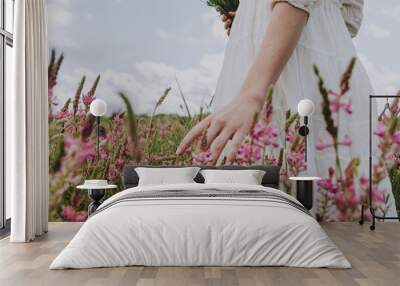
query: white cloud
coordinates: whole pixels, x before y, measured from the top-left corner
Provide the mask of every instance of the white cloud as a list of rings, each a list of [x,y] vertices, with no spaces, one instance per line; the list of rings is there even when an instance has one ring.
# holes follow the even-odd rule
[[[48,19],[49,23],[51,23],[51,26],[57,26],[57,28],[60,26],[67,26],[71,23],[72,19],[72,14],[69,10],[69,8],[70,2],[66,0],[50,0],[52,1],[48,1],[48,12],[49,10]]]
[[[396,94],[400,89],[400,73],[394,71],[384,66],[371,62],[365,55],[359,54],[360,59],[364,65],[371,80],[376,94]]]
[[[192,113],[197,113],[204,102],[208,102],[214,92],[219,73],[222,65],[223,57],[223,53],[217,54],[205,54],[197,65],[187,68],[180,69],[174,66],[159,62],[148,61],[142,62],[136,64],[132,73],[120,72],[109,69],[101,72],[101,80],[96,95],[106,100],[109,106],[110,113],[121,109],[122,103],[117,96],[117,91],[123,91],[130,97],[136,113],[151,113],[156,102],[167,87],[172,87],[172,91],[159,110],[159,112],[166,113],[182,113],[179,106],[182,102],[177,85],[175,81],[175,77],[178,79],[187,102]],[[61,74],[58,80],[59,84],[54,91],[57,97],[61,107],[68,98],[73,96],[80,80],[83,75],[87,75],[87,80],[84,91],[87,91],[95,78],[97,74],[92,70],[83,68],[78,68],[69,73]]]
[[[227,42],[228,38],[222,22],[220,18],[215,12],[211,12],[204,13],[201,17],[204,24],[205,25],[211,27],[211,34],[213,38],[220,41],[225,44]]]
[[[68,36],[68,30],[70,26],[73,21],[73,15],[70,9],[71,1],[67,0],[49,0],[47,8],[48,14],[48,18],[49,26],[48,24],[49,39],[50,45],[59,47],[68,48],[78,48],[79,44],[71,37]]]
[[[372,37],[376,39],[382,39],[387,38],[392,35],[390,31],[379,26],[373,23],[371,23],[367,26],[366,33],[368,34]]]
[[[398,22],[400,22],[400,5],[389,5],[389,7],[386,7],[382,9],[382,13],[384,16],[388,16],[394,20]]]

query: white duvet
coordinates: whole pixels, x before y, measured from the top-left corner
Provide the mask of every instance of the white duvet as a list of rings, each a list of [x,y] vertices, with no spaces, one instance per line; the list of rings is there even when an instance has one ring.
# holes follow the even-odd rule
[[[189,184],[137,187],[120,192],[107,200],[100,206],[103,210],[89,219],[81,228],[73,239],[51,264],[50,269],[108,267],[135,265],[156,266],[280,266],[350,268],[350,264],[341,252],[330,239],[314,218],[292,206],[260,199],[232,198],[219,198],[151,199],[135,201],[124,201],[108,207],[104,207],[121,197],[132,192],[140,192],[160,190],[201,190],[213,188],[220,190],[263,190],[283,195],[294,201],[296,200],[276,189],[251,185],[211,184],[195,184]]]

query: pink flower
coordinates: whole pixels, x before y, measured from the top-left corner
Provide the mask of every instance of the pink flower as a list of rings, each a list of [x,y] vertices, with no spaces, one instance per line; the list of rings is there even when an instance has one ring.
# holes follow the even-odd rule
[[[348,146],[348,147],[352,145],[352,142],[349,136],[347,135],[345,135],[343,140],[340,142],[339,143],[339,144],[344,146]]]
[[[343,206],[341,207],[345,206],[346,199],[343,193],[341,192],[337,192],[335,195],[335,202],[336,206]]]
[[[61,120],[69,117],[72,114],[68,111],[66,111],[60,110],[55,116],[55,117],[57,120]]]
[[[66,153],[71,155],[73,154],[77,154],[78,156],[77,164],[80,164],[89,159],[94,159],[96,156],[95,145],[94,143],[90,141],[84,142],[79,138],[75,138],[69,133],[67,133],[64,142],[64,149]]]
[[[325,179],[317,181],[317,186],[328,191],[332,193],[336,193],[338,188],[336,184],[335,184],[331,178],[327,179]]]
[[[288,154],[287,159],[288,163],[295,169],[297,170],[301,170],[305,168],[306,167],[305,160],[305,154],[302,152],[292,152]]]
[[[287,133],[286,138],[285,138],[287,142],[292,143],[294,141],[295,137],[295,132],[291,129],[289,129]]]
[[[324,143],[320,138],[317,144],[316,143],[316,148],[318,151],[322,151],[333,146],[333,144],[331,143]]]
[[[198,153],[194,153],[192,154],[193,164],[198,165],[203,165],[208,163],[212,161],[211,151],[207,150],[208,151],[203,151]]]
[[[343,103],[341,102],[342,96],[341,96],[336,93],[332,91],[329,92],[330,100],[330,108],[332,112],[340,112],[338,111],[342,108],[346,113],[351,114],[352,114],[352,100],[350,97],[347,102]]]
[[[325,143],[320,138],[317,144],[316,143],[316,148],[318,151],[322,151],[328,148],[329,148],[333,147],[333,143]],[[338,142],[339,145],[350,147],[352,145],[352,141],[348,135],[345,135],[342,141]]]
[[[383,138],[386,132],[386,130],[383,124],[379,124],[377,128],[374,132],[374,134],[378,136],[379,137]]]
[[[358,198],[356,194],[356,190],[355,190],[354,186],[347,190],[349,194],[348,198],[347,199],[348,206],[351,208],[356,208],[359,202]]]
[[[340,105],[339,101],[338,101],[334,100],[336,101],[331,101],[330,104],[330,108],[332,112],[338,112],[340,109]]]
[[[111,164],[110,165],[108,171],[108,177],[111,181],[115,181],[119,179],[121,175],[121,173],[122,167],[117,165],[118,164],[113,163]]]
[[[79,153],[80,162],[83,162],[87,160],[94,159],[96,156],[96,152],[94,149],[94,144],[91,142],[85,142],[81,147],[81,149]]]
[[[90,105],[94,99],[94,97],[90,94],[86,94],[82,95],[82,102],[83,102],[85,106],[90,106]]]
[[[361,185],[361,186],[366,187],[368,187],[369,183],[369,179],[365,176],[361,176],[359,180]]]
[[[345,112],[349,114],[352,114],[352,106],[351,108],[352,103],[352,99],[350,97],[348,101],[347,102],[347,103],[342,104],[342,106]]]
[[[261,156],[261,152],[260,147],[254,144],[252,146],[250,143],[246,143],[242,145],[237,152],[236,157],[236,159],[240,162],[245,162],[256,161],[260,160]]]
[[[275,148],[279,147],[279,145],[276,141],[276,137],[278,136],[278,132],[276,127],[275,127],[271,124],[264,126],[258,123],[257,123],[252,130],[252,138],[260,142],[265,146],[272,146]]]
[[[252,132],[252,137],[256,140],[260,140],[260,138],[264,136],[266,132],[266,131],[265,127],[258,123],[253,127]]]
[[[400,131],[396,131],[392,136],[392,140],[397,144],[400,145]]]
[[[385,191],[383,188],[382,190],[377,187],[372,187],[371,192],[372,190],[372,197],[373,205],[375,206],[379,206],[385,203]]]
[[[68,206],[64,207],[64,205],[62,208],[61,215],[66,221],[73,222],[84,222],[87,218],[87,213],[83,211],[76,211],[72,206]]]
[[[270,155],[272,156],[266,155],[265,158],[265,164],[268,165],[278,165],[279,161],[279,160],[276,156]]]

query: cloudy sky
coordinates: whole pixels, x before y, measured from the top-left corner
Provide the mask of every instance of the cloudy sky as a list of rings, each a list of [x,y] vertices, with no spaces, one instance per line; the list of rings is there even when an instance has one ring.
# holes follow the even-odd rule
[[[223,58],[224,49],[227,39],[217,14],[200,0],[74,0],[48,0],[49,26],[49,44],[59,52],[64,52],[65,60],[61,70],[55,92],[60,105],[73,95],[82,76],[87,75],[86,91],[98,73],[102,76],[98,89],[97,96],[106,100],[110,111],[117,111],[123,106],[116,94],[120,90],[126,92],[138,113],[151,113],[155,103],[167,87],[172,87],[172,92],[161,108],[160,112],[180,112],[181,100],[176,80],[179,81],[182,91],[187,98],[192,112],[197,112],[202,103],[207,103],[213,94]],[[363,62],[372,80],[376,93],[393,93],[400,89],[400,28],[400,0],[366,0],[365,19],[360,33],[355,42],[360,58]]]

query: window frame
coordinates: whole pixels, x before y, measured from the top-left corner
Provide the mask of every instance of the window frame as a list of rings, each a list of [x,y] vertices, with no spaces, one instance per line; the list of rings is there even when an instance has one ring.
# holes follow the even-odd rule
[[[10,219],[6,219],[6,200],[5,177],[5,130],[6,126],[5,121],[6,120],[5,115],[6,87],[6,74],[7,46],[13,48],[13,34],[6,29],[6,25],[7,17],[6,8],[6,0],[0,0],[0,4],[1,8],[0,11],[1,15],[0,26],[0,96],[0,168],[0,237],[8,233],[10,229]],[[14,14],[15,0],[12,0],[13,9],[11,9]],[[12,18],[15,15],[11,15]]]

